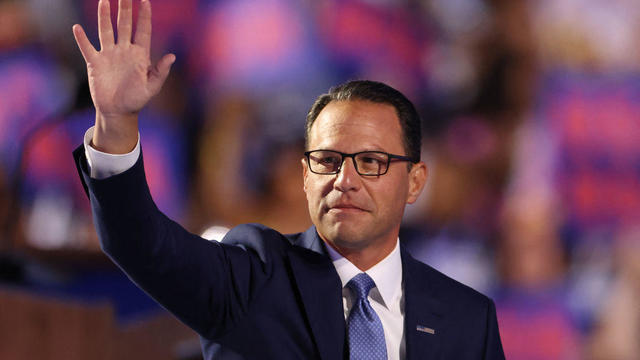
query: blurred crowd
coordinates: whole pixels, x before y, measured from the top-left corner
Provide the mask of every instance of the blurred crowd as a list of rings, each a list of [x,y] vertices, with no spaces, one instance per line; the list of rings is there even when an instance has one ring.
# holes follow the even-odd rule
[[[310,226],[302,185],[301,166],[305,115],[316,96],[342,81],[362,78],[382,81],[402,91],[416,104],[424,122],[423,156],[430,173],[425,195],[407,210],[400,239],[415,257],[494,298],[507,359],[640,359],[640,35],[640,1],[628,0],[153,0],[153,59],[172,51],[178,58],[162,91],[140,115],[141,140],[150,188],[159,208],[193,232],[225,228],[246,222],[261,222],[284,233],[299,232]],[[70,155],[94,119],[84,63],[74,43],[70,25],[81,23],[97,47],[97,1],[0,0],[0,241],[2,281],[56,291],[99,293],[125,305],[127,314],[147,305],[99,288],[105,277],[68,276],[68,271],[85,274],[82,258],[95,258],[100,250],[89,207]],[[26,266],[33,257],[38,263],[62,252],[73,254],[75,267],[56,277],[57,265]]]

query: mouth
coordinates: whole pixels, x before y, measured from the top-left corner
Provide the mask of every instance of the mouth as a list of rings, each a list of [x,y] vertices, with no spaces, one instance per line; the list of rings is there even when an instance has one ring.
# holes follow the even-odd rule
[[[364,209],[354,205],[348,204],[339,204],[341,205],[336,205],[328,207],[328,212],[341,213],[352,213],[364,212],[368,211]]]

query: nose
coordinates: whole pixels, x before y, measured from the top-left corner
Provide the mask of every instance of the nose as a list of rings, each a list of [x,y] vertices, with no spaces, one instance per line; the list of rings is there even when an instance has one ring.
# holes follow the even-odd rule
[[[353,158],[345,158],[340,170],[340,171],[336,176],[334,183],[334,188],[342,192],[359,189],[361,179],[359,175],[356,170]]]

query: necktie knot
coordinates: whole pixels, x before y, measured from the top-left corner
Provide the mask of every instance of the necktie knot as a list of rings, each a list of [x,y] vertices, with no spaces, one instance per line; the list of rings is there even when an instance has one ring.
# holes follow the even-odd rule
[[[367,299],[369,293],[372,288],[375,287],[375,282],[370,276],[365,273],[360,273],[352,278],[347,284],[347,285],[351,290],[357,297],[359,299]]]

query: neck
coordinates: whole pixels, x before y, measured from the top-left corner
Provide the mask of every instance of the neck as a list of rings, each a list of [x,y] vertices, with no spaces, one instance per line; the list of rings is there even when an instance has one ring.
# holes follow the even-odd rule
[[[364,248],[354,249],[356,248],[341,247],[329,241],[323,239],[324,242],[348,260],[359,269],[364,272],[377,264],[390,254],[395,248],[397,241],[397,237],[385,241],[380,244],[376,244],[376,246],[371,246]]]

